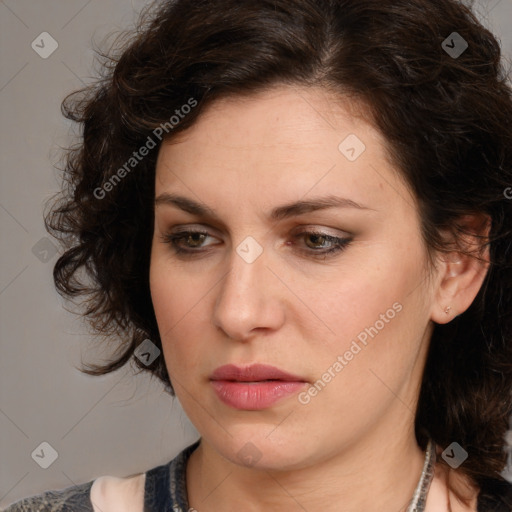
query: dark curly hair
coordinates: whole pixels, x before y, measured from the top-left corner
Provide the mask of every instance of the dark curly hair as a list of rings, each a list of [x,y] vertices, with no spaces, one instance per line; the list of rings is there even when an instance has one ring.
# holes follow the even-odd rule
[[[484,283],[470,307],[446,325],[435,324],[423,377],[415,423],[416,438],[423,449],[429,436],[443,448],[456,440],[470,455],[459,469],[484,492],[494,486],[506,464],[504,438],[512,408],[512,201],[509,194],[512,184],[512,94],[496,38],[480,24],[468,5],[452,0],[173,0],[156,2],[143,12],[136,31],[101,55],[101,76],[92,84],[64,98],[62,113],[82,127],[79,143],[65,152],[63,191],[45,215],[47,229],[64,244],[65,251],[53,267],[57,291],[70,300],[81,297],[82,313],[96,331],[118,347],[113,357],[103,365],[88,364],[84,372],[96,376],[117,370],[130,361],[161,380],[169,393],[175,394],[162,356],[147,367],[131,355],[146,338],[162,348],[149,289],[150,248],[153,233],[155,165],[160,142],[193,125],[205,107],[221,97],[248,94],[279,84],[318,86],[357,98],[368,110],[368,116],[387,140],[390,157],[418,200],[424,240],[429,251],[451,251],[440,232],[449,228],[458,240],[463,235],[462,216],[477,213],[489,215],[492,220],[489,237],[480,242],[489,249],[490,263]],[[460,56],[449,52],[455,30],[469,45]]]

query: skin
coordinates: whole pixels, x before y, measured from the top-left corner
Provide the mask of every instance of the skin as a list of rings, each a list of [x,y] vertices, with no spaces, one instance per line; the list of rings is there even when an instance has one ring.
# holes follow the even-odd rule
[[[190,505],[200,512],[242,509],[249,512],[317,510],[398,512],[406,509],[421,474],[424,456],[414,437],[414,415],[433,322],[446,323],[469,307],[482,283],[486,266],[456,253],[437,257],[436,268],[429,268],[416,201],[387,157],[385,138],[356,110],[354,101],[319,88],[282,86],[247,96],[222,99],[211,105],[191,128],[161,146],[156,168],[155,195],[175,193],[209,206],[219,219],[194,215],[168,203],[156,205],[150,274],[151,293],[167,367],[178,399],[202,437],[200,447],[192,454],[187,469],[187,488]],[[358,334],[374,324],[397,302],[402,308],[307,405],[300,403],[296,394],[260,411],[239,411],[220,402],[208,378],[218,366],[231,363],[243,366],[256,362],[269,364],[314,383],[346,352]],[[368,208],[325,208],[278,221],[269,220],[269,210],[284,204],[330,195],[345,197]],[[209,237],[180,241],[182,247],[201,252],[187,259],[179,255],[161,237],[180,226],[208,231]],[[439,512],[451,498],[453,510],[476,510],[476,502],[465,508],[449,495],[449,487],[438,470],[426,510]],[[330,257],[314,257],[332,246],[328,240],[296,235],[306,230],[352,239],[350,244]],[[356,134],[367,148],[355,161],[349,161],[337,147],[350,134]],[[254,238],[264,251],[250,264],[235,251],[248,235]],[[244,461],[237,454],[250,441],[261,455],[255,464]],[[467,226],[482,226],[469,216]]]

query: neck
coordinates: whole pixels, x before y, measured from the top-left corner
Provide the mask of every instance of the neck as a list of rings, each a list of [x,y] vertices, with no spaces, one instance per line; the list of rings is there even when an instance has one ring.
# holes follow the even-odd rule
[[[241,467],[224,458],[204,439],[191,456],[187,468],[187,488],[189,499],[189,506],[201,512],[241,509],[248,512],[311,510],[355,512],[365,511],[386,512],[405,512],[420,478],[425,456],[417,444],[411,426],[406,435],[398,435],[397,431],[384,432],[380,430],[361,437],[357,443],[325,460],[290,471],[262,469]]]

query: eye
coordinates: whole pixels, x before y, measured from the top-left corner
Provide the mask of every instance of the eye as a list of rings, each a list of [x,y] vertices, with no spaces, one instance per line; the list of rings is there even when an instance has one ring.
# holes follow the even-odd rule
[[[314,257],[319,257],[324,259],[328,256],[339,252],[346,248],[353,239],[349,237],[345,238],[337,237],[318,231],[303,231],[292,236],[294,240],[310,240],[305,242],[306,249],[300,247],[299,252]],[[215,238],[206,231],[202,230],[184,230],[176,232],[159,235],[163,242],[170,244],[173,251],[178,255],[185,257],[192,257],[208,251],[203,248],[217,244],[202,245],[209,238]],[[291,243],[296,246],[296,241]]]
[[[347,237],[345,238],[332,236],[322,232],[316,231],[303,231],[293,236],[296,239],[301,239],[309,240],[311,243],[306,242],[305,245],[310,249],[302,250],[300,252],[308,253],[315,257],[325,257],[329,255],[332,255],[343,250],[349,245],[353,238]],[[323,250],[317,250],[319,249],[325,249]]]
[[[208,232],[201,230],[189,230],[187,231],[183,231],[161,235],[162,241],[171,245],[176,254],[187,254],[198,253],[193,249],[198,249],[202,247],[202,244],[207,237],[213,238]],[[182,245],[183,241],[186,244],[184,249]]]

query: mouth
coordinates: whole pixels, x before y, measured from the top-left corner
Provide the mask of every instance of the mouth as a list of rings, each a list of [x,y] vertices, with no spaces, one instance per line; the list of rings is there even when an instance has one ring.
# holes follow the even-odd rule
[[[260,410],[270,407],[279,401],[294,394],[307,385],[307,380],[303,378],[289,373],[272,366],[260,364],[256,364],[245,367],[240,367],[233,365],[225,365],[216,369],[210,377],[211,384],[219,399],[226,405],[239,410]]]
[[[255,364],[245,367],[241,367],[230,364],[217,368],[211,375],[210,380],[217,381],[223,380],[224,381],[251,382],[275,381],[296,382],[307,382],[304,378],[291,374],[273,366],[261,364]]]

